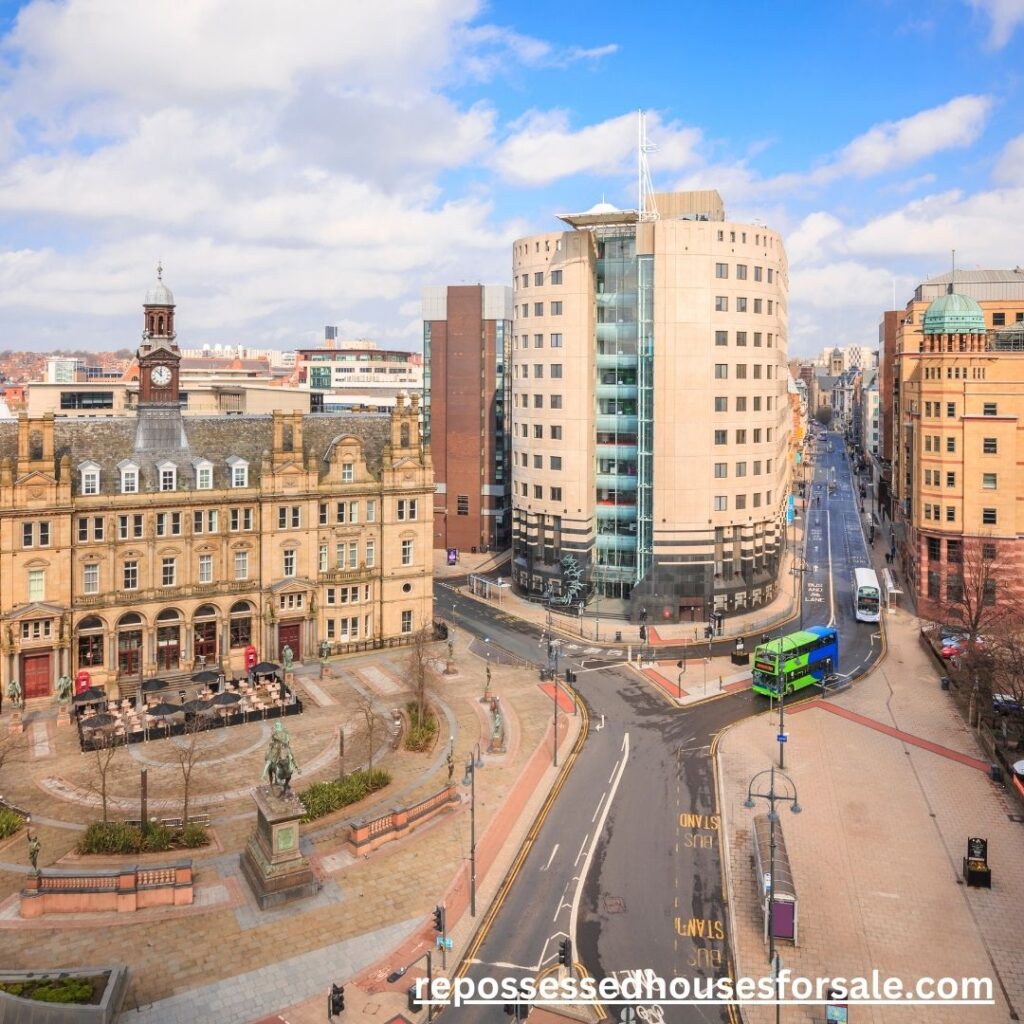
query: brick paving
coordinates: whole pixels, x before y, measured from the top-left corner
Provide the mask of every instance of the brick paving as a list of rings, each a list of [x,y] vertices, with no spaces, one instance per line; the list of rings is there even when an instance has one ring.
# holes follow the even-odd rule
[[[1024,1014],[1024,963],[1017,920],[1024,901],[1024,827],[1010,819],[1015,809],[1003,787],[988,780],[980,749],[939,684],[939,674],[917,640],[918,620],[902,611],[885,617],[889,655],[848,692],[787,717],[786,771],[797,785],[803,814],[779,813],[800,900],[800,946],[780,942],[783,965],[808,976],[869,974],[873,967],[911,982],[920,977],[990,977],[995,982],[995,1007],[851,1007],[850,1016],[858,1022],[1004,1022]],[[754,881],[751,832],[753,815],[767,812],[767,803],[751,812],[742,806],[750,778],[777,758],[774,715],[746,721],[725,733],[719,748],[719,780],[730,876],[731,926],[740,974],[767,974],[767,954]],[[960,882],[961,862],[969,835],[987,837],[993,889],[969,889]],[[821,1020],[821,1008],[786,1007],[782,1016],[789,1021]],[[745,1010],[749,1024],[773,1021],[774,1009]]]
[[[210,771],[196,770],[195,801],[208,803],[223,851],[195,853],[195,878],[204,899],[200,915],[168,914],[158,919],[118,920],[118,928],[82,928],[53,916],[30,931],[0,929],[0,959],[12,969],[126,961],[132,970],[123,1019],[248,1021],[306,999],[317,1006],[316,1021],[323,1021],[326,987],[381,959],[428,918],[429,910],[448,888],[456,904],[466,879],[469,848],[468,799],[404,838],[357,858],[340,845],[345,821],[328,819],[305,827],[302,847],[325,874],[326,886],[316,898],[261,915],[237,870],[237,857],[256,820],[248,790],[259,782],[265,745],[256,723],[211,733]],[[535,671],[492,663],[492,691],[501,695],[509,743],[503,756],[485,756],[486,767],[477,776],[478,879],[507,853],[516,831],[536,810],[551,784],[551,699],[538,688]],[[309,680],[320,691],[303,714],[287,721],[300,767],[299,786],[337,772],[338,728],[346,728],[345,768],[365,764],[370,749],[361,729],[360,700],[371,695],[382,713],[410,698],[401,688],[406,655],[399,651],[332,663],[324,679],[314,670]],[[436,688],[442,727],[433,752],[378,751],[374,763],[387,767],[394,779],[386,792],[350,809],[350,817],[370,816],[437,791],[447,780],[445,758],[453,736],[458,774],[472,743],[489,744],[490,720],[480,702],[484,665],[456,639],[456,675],[440,677]],[[73,729],[50,730],[50,754],[5,768],[2,789],[9,800],[32,811],[41,840],[43,869],[69,855],[85,823],[96,818],[95,755],[79,753]],[[170,739],[143,744],[152,806],[173,807],[181,792]],[[119,804],[136,809],[140,761],[121,755],[110,775],[109,790]],[[0,901],[17,893],[28,867],[24,841],[5,847],[0,865]],[[506,822],[499,839],[490,826],[512,793],[521,818]],[[564,714],[559,722],[565,750],[580,720]],[[51,709],[30,707],[26,719],[49,722]],[[56,793],[44,783],[51,778],[64,778],[70,787]],[[515,787],[525,770],[532,781],[527,791]],[[500,864],[491,870],[485,884],[495,886]],[[353,1009],[363,1001],[355,991],[346,1004]],[[157,858],[158,863],[180,859],[180,851]],[[230,896],[242,891],[243,906]],[[281,1014],[295,1024],[302,1018]]]

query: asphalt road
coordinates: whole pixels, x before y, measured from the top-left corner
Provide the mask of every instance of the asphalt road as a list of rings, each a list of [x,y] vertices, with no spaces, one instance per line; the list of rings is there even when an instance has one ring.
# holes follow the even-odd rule
[[[718,831],[718,810],[710,748],[715,735],[727,725],[766,709],[766,701],[746,690],[683,709],[675,708],[633,671],[615,667],[615,660],[577,652],[567,663],[578,670],[577,688],[589,712],[591,733],[465,972],[471,977],[538,976],[556,971],[559,940],[569,935],[575,943],[575,959],[595,978],[652,972],[657,976],[718,977],[731,972]],[[807,571],[804,576],[804,625],[835,623],[840,631],[840,673],[854,676],[878,655],[877,627],[854,621],[852,591],[853,568],[869,563],[860,523],[859,498],[838,438],[831,435],[819,447],[808,492]],[[538,628],[438,585],[437,612],[497,647],[538,665],[546,658]],[[662,1019],[673,1022],[729,1021],[725,1007],[665,1006]],[[498,1012],[492,1007],[465,1007],[449,1013],[460,1022],[494,1021]]]

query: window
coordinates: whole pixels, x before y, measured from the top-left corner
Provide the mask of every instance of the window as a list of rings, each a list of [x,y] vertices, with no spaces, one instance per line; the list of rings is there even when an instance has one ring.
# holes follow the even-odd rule
[[[562,409],[562,394],[550,395],[550,405],[551,409]]]
[[[199,557],[199,584],[207,584],[213,582],[213,558],[212,554],[201,554]]]
[[[736,346],[747,346],[747,331],[736,331]]]
[[[714,375],[716,379],[728,379],[728,364],[715,364]]]
[[[982,602],[984,606],[990,607],[995,605],[996,601],[996,580],[992,579],[985,579],[983,583],[983,589]]]
[[[929,537],[927,540],[927,555],[929,561],[939,561],[941,557],[940,540],[937,538]]]
[[[234,553],[234,579],[237,581],[247,580],[249,575],[249,560],[247,551],[239,551]]]
[[[534,348],[539,349],[543,347],[543,334],[534,334]],[[524,365],[524,371],[526,370],[527,369]],[[528,375],[524,372],[524,376]]]
[[[729,275],[728,272],[728,265],[725,263],[716,263],[715,268],[715,277],[719,279],[727,279]]]
[[[367,568],[371,568],[375,566],[375,539],[367,539],[365,547],[365,560]]]
[[[994,508],[983,508],[982,513],[982,523],[985,525],[997,525],[997,510]]]
[[[762,469],[762,464],[761,460],[754,460],[752,467],[752,475],[761,475]]]
[[[951,563],[962,563],[963,559],[963,554],[962,541],[951,539],[947,541],[947,561]]]
[[[753,443],[761,443],[762,428],[753,428]]]
[[[563,305],[562,301],[552,301],[550,304],[550,311],[551,315],[562,315],[563,309]]]
[[[997,416],[997,403],[983,403],[983,415],[988,416]]]
[[[949,453],[955,453],[956,449],[956,441],[955,437],[951,436],[946,438],[946,451]]]
[[[736,278],[739,280],[747,280],[747,266],[743,264],[737,264],[736,269]]]
[[[760,507],[761,503],[761,492],[754,492],[753,497],[753,507]]]
[[[727,296],[715,296],[715,311],[722,312],[728,312],[729,306]]]
[[[405,539],[402,541],[401,554],[401,564],[405,566],[412,565],[414,557],[414,539]]]
[[[982,546],[982,558],[989,561],[995,560],[997,556],[997,546],[995,543],[985,542]]]
[[[561,425],[551,425],[549,429],[551,439],[561,440],[563,437],[563,430]]]
[[[213,469],[211,465],[207,463],[201,463],[196,466],[196,490],[205,490],[213,488]]]
[[[951,506],[946,506],[946,522],[955,522],[956,517],[955,512],[955,507]]]
[[[535,379],[542,379],[544,375],[543,370],[543,364],[534,364],[534,370],[533,375]],[[524,372],[527,368],[524,364]]]
[[[728,510],[728,501],[727,496],[714,496],[714,511],[719,512]]]
[[[534,498],[539,499],[543,499],[543,487],[539,485],[534,485]]]
[[[534,305],[534,316],[543,316],[544,306],[542,302],[535,302]]]
[[[550,469],[554,471],[561,471],[562,467],[562,458],[559,456],[550,456]]]
[[[283,552],[282,573],[283,577],[294,577],[296,573],[296,553],[294,549]]]
[[[736,311],[742,313],[747,312],[747,299],[744,297],[736,297]]]
[[[563,270],[553,270],[550,274],[550,284],[562,284],[563,274]]]
[[[162,561],[161,582],[163,587],[171,587],[175,585],[176,581],[176,559],[173,557],[164,557]]]
[[[28,575],[28,598],[29,602],[41,602],[45,600],[45,570],[29,570]]]
[[[773,276],[774,276],[772,268],[767,268],[767,280],[768,284],[773,283]]]
[[[563,375],[563,369],[562,364],[551,364],[550,371],[550,376],[554,379],[561,379]]]
[[[413,520],[417,520],[417,499],[399,499],[397,505],[397,517],[399,521]]]
[[[738,477],[745,477],[747,472],[747,466],[746,461],[740,461],[735,464],[735,475]]]
[[[737,412],[747,412],[747,398],[744,396],[737,396],[736,401],[735,408]],[[756,412],[760,407],[760,402],[759,398],[754,398],[754,408]]]
[[[735,495],[735,506],[736,510],[744,510],[746,507],[746,495]]]
[[[948,402],[946,405],[946,414],[947,418],[955,418],[956,414],[956,404],[953,402]]]
[[[983,438],[983,454],[998,454],[998,439],[993,437]]]
[[[550,487],[550,500],[558,502],[562,501],[562,487]]]
[[[559,348],[563,347],[562,333],[553,333],[549,335],[550,347],[555,348]]]
[[[747,375],[747,364],[736,364],[735,370],[737,379],[746,379]]]
[[[543,286],[543,272],[535,272],[534,277],[534,286]]]
[[[719,396],[714,398],[714,406],[715,412],[728,412],[728,398],[723,396]]]
[[[995,312],[993,315],[992,323],[994,327],[1005,326],[1005,312]]]
[[[326,572],[329,568],[329,546],[325,543],[318,546],[318,572]]]
[[[963,577],[958,574],[950,574],[947,578],[947,601],[959,602],[963,599]]]
[[[354,482],[354,463],[350,462],[344,462],[342,465],[342,470],[341,479],[343,483],[349,483]]]
[[[83,568],[83,592],[90,595],[99,593],[99,567],[98,563],[88,563]]]
[[[723,445],[727,444],[727,430],[714,430],[714,445]]]
[[[758,282],[762,281],[762,269],[760,266],[756,266],[753,268],[754,280]]]
[[[88,468],[81,471],[81,491],[83,495],[94,495],[99,493],[99,472],[98,468]]]
[[[529,316],[529,303],[523,303],[521,309],[521,316],[525,318]]]
[[[946,488],[954,488],[956,485],[956,473],[951,471],[946,473]]]
[[[773,300],[768,299],[767,302],[767,312],[770,316],[773,312]]]
[[[714,477],[720,479],[727,477],[727,463],[723,462],[718,462],[714,464]]]
[[[756,314],[760,314],[762,311],[762,300],[759,298],[755,298],[753,301],[753,312]]]
[[[539,394],[534,394],[534,408],[543,408],[543,395]]]
[[[723,330],[715,330],[715,346],[726,346],[728,342],[728,332]]]
[[[413,632],[412,621],[412,610],[403,610],[401,614],[401,633],[406,634]]]
[[[34,524],[30,523],[24,523],[22,545],[25,549],[33,547],[34,541]],[[88,522],[87,518],[83,517],[79,519],[79,541],[87,540],[88,532]]]
[[[244,488],[248,486],[248,464],[244,462],[234,462],[231,467],[231,486],[234,488]]]
[[[745,429],[736,429],[736,444],[745,444],[747,439],[746,438],[746,433],[747,433]]]
[[[133,466],[131,467],[126,467],[121,470],[121,492],[126,494],[138,492],[138,469]]]

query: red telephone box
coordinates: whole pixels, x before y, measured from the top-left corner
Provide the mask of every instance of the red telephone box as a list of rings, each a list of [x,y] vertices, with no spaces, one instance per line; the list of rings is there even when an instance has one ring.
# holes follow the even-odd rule
[[[256,648],[251,644],[245,648],[245,666],[247,671],[252,670],[258,662],[258,654]]]
[[[82,670],[77,673],[75,688],[76,694],[79,694],[90,688],[91,682],[91,677],[89,672],[85,670]]]

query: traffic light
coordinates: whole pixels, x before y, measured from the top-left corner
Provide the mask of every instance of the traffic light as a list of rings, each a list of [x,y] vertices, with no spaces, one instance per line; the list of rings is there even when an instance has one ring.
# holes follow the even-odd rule
[[[705,639],[711,639],[714,631],[712,626],[705,626]]]
[[[416,985],[411,985],[407,991],[407,1008],[412,1012],[418,1012],[423,1008],[423,1003],[421,999],[417,998]]]
[[[436,905],[433,912],[434,929],[438,932],[444,934],[446,931],[446,922],[445,907],[442,905]]]
[[[559,941],[559,947],[558,960],[560,964],[568,968],[572,968],[572,942],[570,938],[565,938]]]
[[[329,1020],[343,1012],[345,1008],[344,995],[344,986],[340,986],[336,984],[332,984],[329,996]]]

